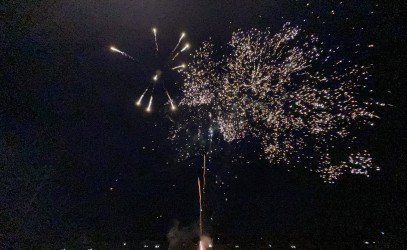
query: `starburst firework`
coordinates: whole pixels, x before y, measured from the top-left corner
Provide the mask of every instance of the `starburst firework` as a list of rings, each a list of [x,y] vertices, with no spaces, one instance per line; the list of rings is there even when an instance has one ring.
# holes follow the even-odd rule
[[[360,94],[365,89],[370,76],[365,65],[351,65],[349,61],[338,59],[338,48],[327,50],[315,35],[309,35],[299,28],[291,26],[287,23],[280,32],[273,35],[269,29],[263,31],[255,29],[234,32],[228,46],[231,52],[224,56],[219,56],[211,42],[206,42],[192,54],[192,60],[184,70],[183,95],[180,105],[199,114],[188,118],[191,123],[206,125],[208,119],[199,120],[210,115],[210,128],[218,131],[226,142],[239,141],[248,136],[256,138],[261,141],[264,157],[273,163],[291,166],[302,164],[317,172],[328,182],[332,182],[345,172],[369,176],[369,170],[376,169],[369,153],[363,150],[355,153],[350,151],[347,161],[337,160],[332,155],[338,145],[352,145],[356,138],[354,132],[367,125],[373,125],[378,116],[372,110],[373,105],[385,105],[371,101],[361,101]],[[173,137],[184,129],[189,130],[178,126],[173,132]]]
[[[154,69],[149,83],[140,96],[135,100],[134,105],[139,107],[141,106],[145,95],[150,94],[148,104],[145,110],[147,112],[152,112],[153,99],[156,85],[161,79],[162,72],[168,70],[173,70],[179,72],[186,68],[186,63],[176,64],[175,60],[179,55],[191,47],[187,42],[180,50],[179,46],[187,34],[183,32],[180,37],[177,43],[169,55],[168,62],[162,63],[157,63],[163,66],[159,69]],[[172,112],[176,110],[176,104],[171,96],[168,91],[163,81],[161,81],[164,91],[168,99],[168,103],[171,107]],[[155,54],[156,59],[159,53],[159,49],[157,37],[157,32],[158,32],[156,28],[151,28],[154,36]],[[118,53],[131,60],[136,61],[133,57],[125,52],[120,50],[111,45],[110,50],[115,53]]]

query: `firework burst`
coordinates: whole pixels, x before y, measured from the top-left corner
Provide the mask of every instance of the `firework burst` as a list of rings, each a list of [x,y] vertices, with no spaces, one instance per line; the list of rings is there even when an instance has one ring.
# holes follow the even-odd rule
[[[303,165],[318,173],[326,182],[333,182],[344,173],[359,174],[367,176],[370,170],[379,170],[373,164],[370,154],[363,149],[358,152],[349,150],[348,160],[337,160],[334,151],[338,145],[348,145],[347,149],[352,149],[356,141],[355,132],[366,126],[372,126],[378,117],[371,108],[375,105],[385,105],[376,102],[360,100],[360,93],[366,90],[366,85],[370,76],[365,66],[352,64],[348,61],[339,58],[338,49],[326,49],[316,36],[307,34],[298,27],[292,27],[287,23],[280,32],[273,34],[268,29],[263,31],[255,29],[234,32],[228,46],[230,53],[221,57],[217,53],[212,42],[206,42],[192,54],[192,60],[184,70],[183,96],[180,105],[197,113],[189,118],[195,125],[218,131],[226,142],[239,141],[249,136],[256,138],[261,142],[264,157],[272,163],[290,166]],[[173,132],[173,137],[189,128],[176,127]]]
[[[150,95],[145,110],[147,112],[151,112],[153,108],[153,102],[156,86],[161,83],[161,85],[168,99],[168,103],[170,106],[171,111],[176,111],[176,104],[165,86],[164,81],[160,81],[162,77],[162,72],[169,70],[180,72],[186,68],[186,64],[177,62],[176,58],[182,53],[189,49],[190,45],[187,43],[180,49],[179,45],[181,44],[187,34],[183,32],[180,37],[176,45],[173,49],[169,55],[169,59],[164,63],[158,63],[163,66],[159,69],[154,69],[151,76],[151,79],[142,93],[134,102],[135,106],[140,107],[143,105],[143,100],[146,95]],[[154,39],[154,48],[155,58],[158,58],[158,54],[160,53],[158,39],[158,32],[156,28],[152,28]],[[130,55],[125,52],[120,50],[113,46],[111,46],[110,49],[113,53],[118,53],[127,58],[135,62],[136,60]]]

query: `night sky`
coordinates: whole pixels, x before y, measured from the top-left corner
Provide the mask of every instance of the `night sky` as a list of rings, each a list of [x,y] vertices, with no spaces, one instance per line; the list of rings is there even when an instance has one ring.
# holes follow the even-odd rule
[[[180,32],[185,31],[193,50],[209,38],[220,47],[229,40],[233,31],[252,28],[264,29],[268,27],[277,33],[286,21],[318,36],[328,48],[342,47],[341,56],[358,64],[372,65],[369,86],[375,99],[392,105],[375,109],[381,118],[374,127],[364,132],[364,144],[372,153],[374,162],[383,169],[367,178],[362,176],[345,176],[335,184],[326,184],[317,175],[302,169],[291,171],[258,159],[258,144],[245,140],[237,152],[233,145],[222,142],[223,151],[214,156],[208,166],[212,171],[207,177],[208,187],[206,195],[205,231],[219,244],[271,244],[276,249],[289,249],[291,244],[300,249],[346,249],[357,248],[404,249],[407,241],[406,179],[406,160],[406,75],[404,69],[406,50],[406,4],[402,1],[289,1],[210,1],[186,0],[112,1],[73,1],[47,0],[12,1],[6,0],[0,7],[0,249],[117,249],[122,248],[137,249],[144,240],[158,241],[165,250],[168,233],[176,221],[192,235],[199,216],[196,181],[202,172],[202,157],[198,156],[179,162],[177,153],[168,139],[170,125],[164,92],[157,92],[157,103],[150,115],[134,106],[134,102],[144,89],[150,76],[150,69],[155,67],[152,27],[158,27],[160,48],[171,50],[178,40]],[[165,81],[176,102],[180,98],[180,78],[171,74]],[[138,65],[108,50],[113,44],[136,58]],[[231,161],[238,153],[246,158],[242,162]],[[214,184],[220,178],[225,184],[221,186]],[[257,245],[247,247],[242,249],[258,249]]]

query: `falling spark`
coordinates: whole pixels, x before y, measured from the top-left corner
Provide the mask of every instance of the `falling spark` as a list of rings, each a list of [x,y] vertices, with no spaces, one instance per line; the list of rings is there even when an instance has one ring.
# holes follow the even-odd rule
[[[186,66],[186,64],[182,64],[177,66],[176,66],[171,69],[173,70],[181,68],[185,68]]]
[[[182,40],[186,35],[187,34],[183,32],[182,34],[181,32],[181,35],[178,41],[178,42],[172,51],[171,54],[175,52],[175,51],[178,47]]]
[[[171,104],[171,110],[174,111],[176,110],[176,107],[174,103],[172,101]]]
[[[149,102],[148,106],[146,110],[146,112],[151,112],[151,107],[153,99],[153,96],[151,96]]]
[[[171,110],[174,111],[176,110],[176,107],[173,100],[172,99],[168,91],[166,89],[166,93],[171,106]]]
[[[148,87],[147,87],[142,94],[136,103],[136,106],[140,106],[143,98],[145,94],[148,90]]]
[[[142,105],[141,104],[141,102],[144,96],[144,93],[143,93],[138,100],[136,104],[138,106]]]
[[[111,46],[110,49],[111,51],[116,52],[134,61],[135,59],[133,57],[126,53],[118,49],[113,46]]]
[[[157,56],[159,49],[158,49],[157,34],[157,29],[155,28],[151,29],[153,30],[154,38],[156,49],[156,56]]]
[[[182,53],[184,51],[190,47],[191,46],[187,43],[181,50],[180,52]]]
[[[172,60],[176,60],[174,59],[177,58],[179,54],[183,52],[189,48],[190,48],[190,45],[187,43],[179,52],[175,54],[175,55],[172,59]]]

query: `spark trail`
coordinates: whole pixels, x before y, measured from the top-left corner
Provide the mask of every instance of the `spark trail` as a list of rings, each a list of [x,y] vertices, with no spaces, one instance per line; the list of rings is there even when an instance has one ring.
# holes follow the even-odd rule
[[[197,182],[198,186],[198,194],[200,211],[199,212],[199,227],[200,233],[199,250],[205,250],[206,248],[205,244],[202,239],[203,239],[203,216],[204,198],[205,194],[206,176],[206,155],[204,155],[203,160],[204,160],[203,167],[203,173],[202,175],[203,185],[201,185],[201,181],[199,177],[198,178]]]
[[[171,54],[175,52],[182,40],[182,39],[187,35],[183,32],[180,37],[177,44],[176,45],[172,51]]]
[[[159,51],[158,47],[157,36],[157,29],[155,28],[151,29],[153,30],[155,45],[156,50],[155,53],[156,57],[158,55],[158,51]]]
[[[113,46],[111,46],[110,49],[112,51],[120,54],[134,61],[136,60],[133,58],[133,57],[126,53],[118,49]]]

